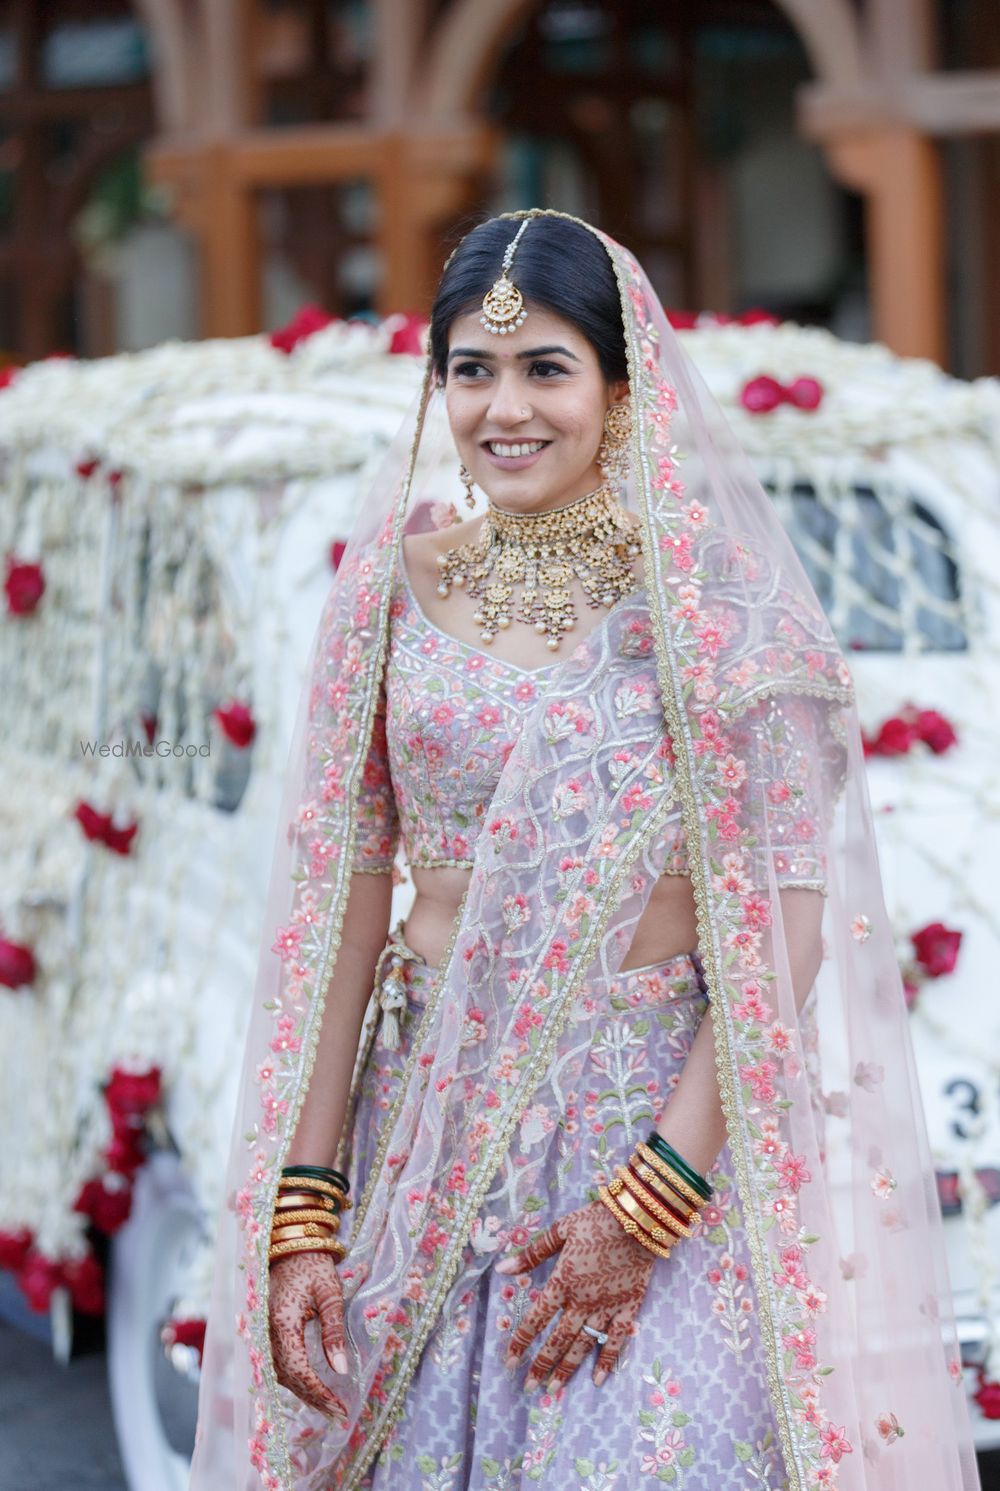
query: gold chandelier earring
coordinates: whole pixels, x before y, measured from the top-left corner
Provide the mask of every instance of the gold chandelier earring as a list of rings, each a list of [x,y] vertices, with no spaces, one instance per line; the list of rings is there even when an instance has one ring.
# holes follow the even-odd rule
[[[629,445],[632,429],[631,413],[627,402],[611,404],[605,416],[603,437],[597,453],[597,461],[606,482],[615,491],[621,490],[627,481],[630,467]]]
[[[473,509],[477,503],[473,491],[473,479],[464,463],[460,465],[459,478],[465,489],[465,501],[466,505],[469,509]]]

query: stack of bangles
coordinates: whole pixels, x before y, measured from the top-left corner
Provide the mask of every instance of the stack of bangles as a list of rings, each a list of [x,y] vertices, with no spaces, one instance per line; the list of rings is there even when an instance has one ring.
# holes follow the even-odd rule
[[[599,1188],[599,1198],[620,1223],[625,1231],[649,1251],[665,1258],[679,1239],[691,1237],[691,1227],[700,1217],[700,1209],[713,1195],[712,1187],[654,1130],[645,1143],[638,1142],[627,1165],[617,1165],[614,1179]]]
[[[341,1172],[325,1167],[302,1165],[292,1165],[283,1168],[279,1181],[269,1243],[269,1262],[290,1254],[308,1252],[330,1253],[338,1263],[346,1254],[346,1246],[336,1238],[340,1225],[340,1213],[351,1208],[353,1203],[348,1199],[349,1181]]]

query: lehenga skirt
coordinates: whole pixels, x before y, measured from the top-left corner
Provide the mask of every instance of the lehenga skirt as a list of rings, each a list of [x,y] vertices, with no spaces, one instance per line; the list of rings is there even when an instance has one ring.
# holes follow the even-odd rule
[[[561,1389],[524,1392],[526,1369],[562,1312],[537,1336],[514,1372],[504,1365],[510,1337],[557,1263],[554,1257],[522,1276],[503,1276],[490,1266],[432,1331],[407,1394],[404,1411],[362,1483],[370,1491],[516,1491],[533,1485],[547,1491],[633,1491],[661,1484],[687,1491],[777,1491],[786,1484],[765,1377],[745,1240],[728,1144],[708,1176],[715,1192],[693,1234],[655,1266],[637,1321],[615,1368],[599,1388],[591,1381],[597,1348]],[[629,971],[587,991],[581,1005],[590,1049],[577,1085],[566,1092],[560,1134],[550,1148],[544,1210],[525,1216],[512,1235],[510,1247],[521,1247],[558,1217],[586,1204],[647,1135],[679,1077],[708,1003],[696,958],[685,956]],[[400,1015],[400,1046],[389,1051],[376,1033],[359,1074],[347,1164],[353,1196],[361,1195],[376,1153],[381,1119],[392,1104],[416,1026],[436,971],[409,949],[403,967],[408,1003]]]

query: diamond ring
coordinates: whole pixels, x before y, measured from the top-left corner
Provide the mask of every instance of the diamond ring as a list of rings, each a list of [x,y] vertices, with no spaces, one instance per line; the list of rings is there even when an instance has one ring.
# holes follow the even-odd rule
[[[609,1338],[607,1333],[603,1332],[588,1324],[584,1324],[582,1328],[584,1332],[592,1336],[596,1344],[603,1347],[607,1342]]]

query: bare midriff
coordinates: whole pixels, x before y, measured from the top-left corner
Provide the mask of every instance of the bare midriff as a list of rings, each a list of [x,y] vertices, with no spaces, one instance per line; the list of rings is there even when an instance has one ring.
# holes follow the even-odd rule
[[[659,963],[696,948],[696,922],[694,898],[690,879],[685,875],[664,875],[658,882],[638,923],[632,943],[621,966],[623,970]],[[470,870],[458,867],[415,868],[411,870],[416,896],[404,927],[405,942],[435,967],[443,960],[453,935],[459,908],[470,878]]]

